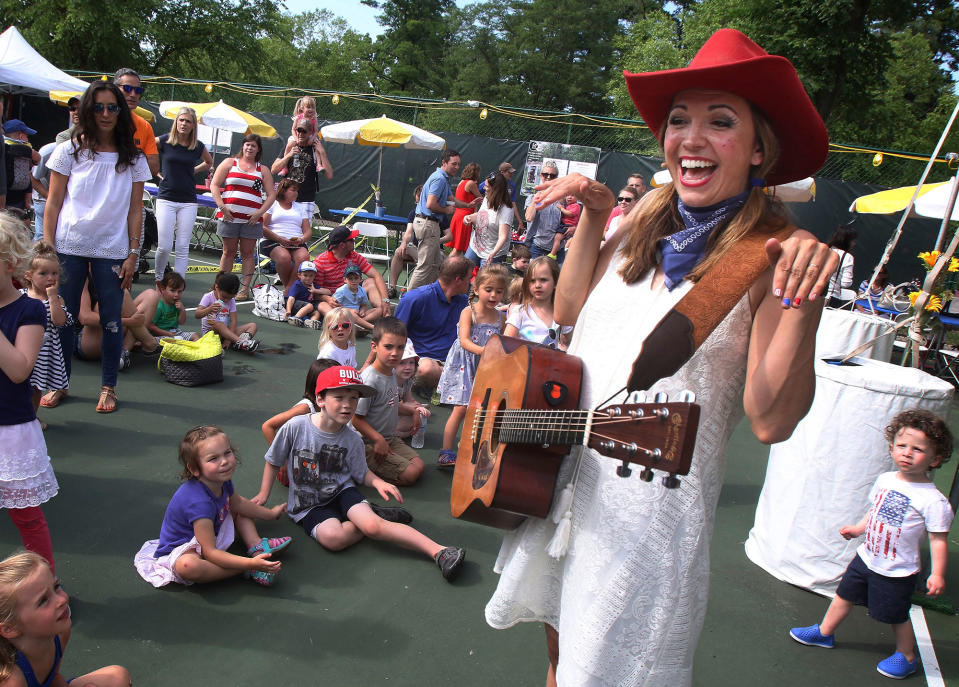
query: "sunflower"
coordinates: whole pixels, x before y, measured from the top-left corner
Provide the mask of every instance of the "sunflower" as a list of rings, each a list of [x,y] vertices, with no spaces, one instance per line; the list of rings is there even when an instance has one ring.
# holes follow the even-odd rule
[[[929,268],[934,267],[941,253],[937,250],[934,250],[921,253],[918,255],[919,259],[923,260],[928,267]]]
[[[959,272],[959,259],[954,257],[950,259],[950,263],[947,269],[950,272]]]
[[[938,312],[942,310],[943,306],[943,302],[942,298],[938,295],[930,295],[929,299],[925,307],[925,310],[934,312]]]

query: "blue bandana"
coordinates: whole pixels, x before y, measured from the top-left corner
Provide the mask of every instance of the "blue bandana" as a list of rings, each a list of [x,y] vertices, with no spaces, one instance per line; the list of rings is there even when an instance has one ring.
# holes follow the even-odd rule
[[[659,240],[658,245],[662,255],[662,264],[665,275],[665,283],[669,291],[673,290],[698,263],[704,254],[711,231],[735,215],[746,201],[750,191],[746,191],[715,205],[703,208],[686,206],[681,199],[677,199],[678,209],[686,228]]]

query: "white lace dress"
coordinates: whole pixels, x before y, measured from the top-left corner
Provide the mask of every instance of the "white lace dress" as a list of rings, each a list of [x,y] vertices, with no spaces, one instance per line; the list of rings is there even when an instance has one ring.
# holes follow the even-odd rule
[[[577,455],[583,457],[573,501],[572,528],[567,555],[556,561],[545,550],[556,528],[552,521],[531,518],[504,539],[495,568],[501,575],[496,591],[485,609],[488,624],[503,629],[523,620],[545,622],[560,630],[558,681],[562,686],[651,685],[678,687],[691,682],[693,657],[706,610],[709,572],[709,544],[725,466],[725,451],[730,433],[742,415],[742,399],[751,315],[746,295],[677,375],[656,383],[651,391],[666,391],[672,400],[684,388],[694,391],[702,411],[691,471],[677,490],[664,489],[659,475],[650,483],[641,481],[637,469],[629,479],[615,475],[617,463],[590,450],[575,449],[563,464],[557,490],[569,481]],[[583,358],[585,375],[581,408],[599,404],[625,384],[643,339],[667,311],[692,287],[687,281],[670,293],[664,287],[651,291],[651,275],[628,287],[616,274],[619,256],[590,296],[578,320],[569,352]]]

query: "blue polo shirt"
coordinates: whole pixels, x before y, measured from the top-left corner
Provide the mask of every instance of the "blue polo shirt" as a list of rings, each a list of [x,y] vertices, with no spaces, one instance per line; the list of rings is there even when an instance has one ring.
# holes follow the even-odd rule
[[[412,342],[417,355],[444,362],[450,349],[457,337],[457,326],[460,315],[468,303],[467,296],[463,294],[454,296],[452,300],[447,300],[439,281],[413,289],[401,298],[394,315],[406,324],[409,338]]]
[[[416,210],[418,214],[429,216],[439,221],[442,218],[427,208],[428,195],[433,195],[438,199],[439,205],[445,207],[450,204],[447,199],[453,195],[450,184],[450,176],[441,168],[437,168],[434,172],[427,180],[422,191]]]

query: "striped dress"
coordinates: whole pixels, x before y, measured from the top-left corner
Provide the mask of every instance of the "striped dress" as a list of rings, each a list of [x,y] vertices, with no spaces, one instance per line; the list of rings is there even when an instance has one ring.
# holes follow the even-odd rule
[[[40,390],[56,390],[69,388],[69,378],[66,372],[64,357],[58,333],[58,328],[52,321],[49,300],[42,300],[46,313],[46,324],[41,348],[33,370],[30,377],[30,383],[33,388]],[[64,309],[67,320],[64,326],[73,326],[74,321],[70,313]]]
[[[221,196],[225,207],[231,212],[234,222],[246,222],[256,210],[260,208],[263,202],[263,183],[261,166],[258,162],[253,172],[245,172],[238,166],[238,159],[235,158],[226,178]],[[218,210],[216,214],[216,219],[223,220],[222,211]]]

